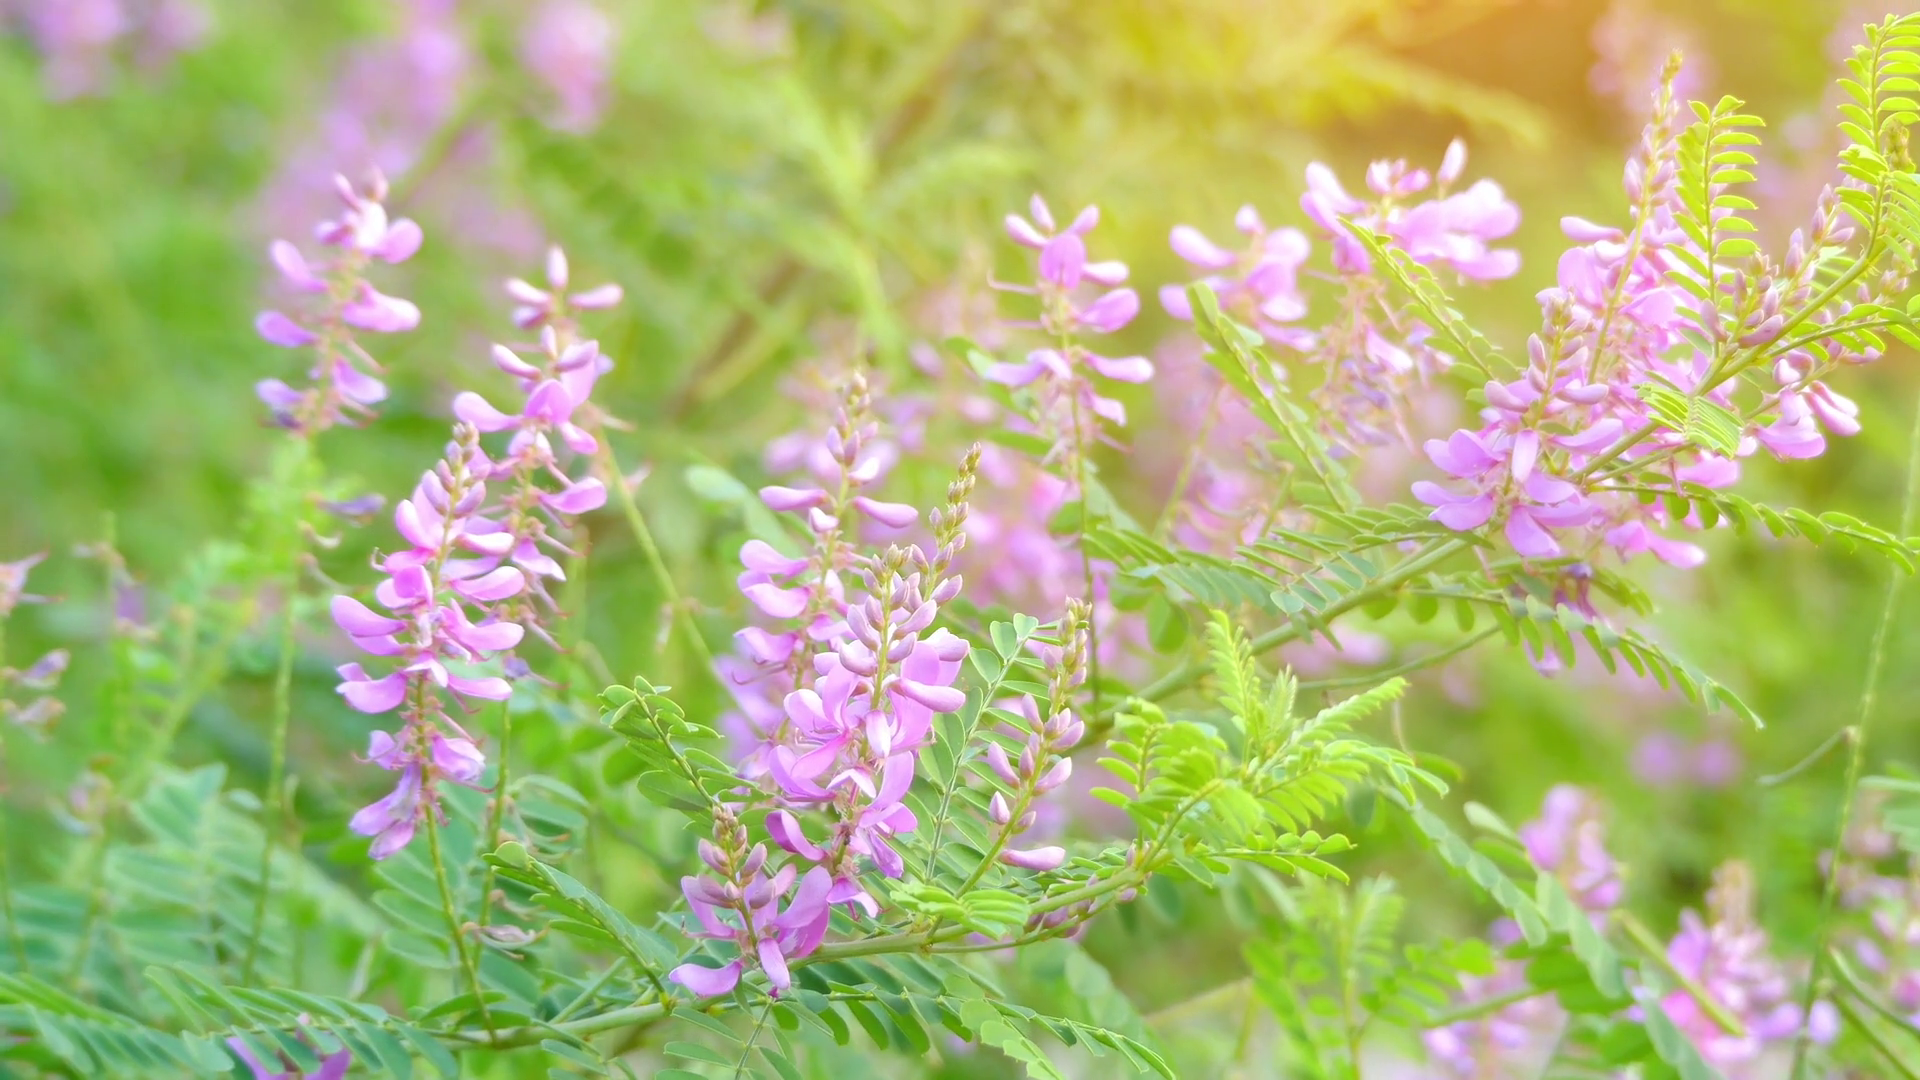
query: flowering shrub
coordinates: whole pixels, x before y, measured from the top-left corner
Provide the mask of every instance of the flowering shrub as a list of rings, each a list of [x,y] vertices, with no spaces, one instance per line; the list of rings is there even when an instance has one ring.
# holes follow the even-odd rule
[[[103,683],[86,766],[52,813],[70,837],[53,873],[0,860],[0,1062],[19,1076],[807,1076],[935,1059],[956,1075],[1221,1075],[1264,1060],[1278,1076],[1912,1077],[1920,1052],[1919,915],[1920,784],[1863,774],[1869,719],[1895,613],[1890,591],[1849,746],[1847,790],[1829,850],[1723,858],[1663,939],[1601,792],[1561,781],[1519,828],[1458,794],[1464,770],[1423,744],[1409,683],[1507,644],[1543,677],[1604,670],[1606,685],[1676,690],[1698,711],[1760,721],[1736,690],[1667,646],[1648,582],[1704,578],[1715,530],[1830,543],[1914,572],[1913,497],[1897,530],[1738,494],[1750,461],[1802,462],[1863,431],[1856,370],[1919,340],[1920,186],[1907,136],[1919,118],[1920,16],[1870,25],[1842,81],[1840,176],[1776,253],[1757,240],[1756,119],[1735,99],[1686,104],[1667,64],[1610,222],[1568,216],[1550,282],[1508,245],[1524,210],[1453,141],[1435,167],[1380,160],[1354,185],[1320,162],[1305,168],[1295,226],[1239,209],[1230,247],[1195,225],[1169,223],[1168,246],[1193,279],[1159,284],[1149,312],[1092,205],[1066,217],[1038,195],[1003,223],[1021,270],[898,362],[864,339],[792,395],[811,411],[800,431],[759,433],[763,484],[692,454],[685,482],[724,516],[738,577],[727,595],[697,595],[649,469],[622,466],[626,403],[610,391],[630,297],[616,283],[578,288],[568,255],[550,248],[541,285],[512,278],[459,385],[432,389],[439,459],[410,461],[411,488],[373,494],[328,467],[333,446],[373,436],[410,334],[439,313],[387,292],[399,273],[458,274],[380,173],[334,181],[340,208],[303,243],[271,242],[276,304],[253,321],[262,343],[298,353],[304,377],[264,374],[253,386],[274,441],[237,526],[162,591],[141,588],[111,538],[81,549],[104,573]],[[1186,1054],[1170,1007],[1144,1016],[1087,947],[1106,926],[1182,916],[1182,904],[1250,928],[1230,944],[1246,975],[1193,1001],[1242,1004],[1231,1051]],[[560,132],[593,128],[607,103],[613,22],[590,3],[543,4],[518,58],[551,97],[535,115]],[[181,728],[249,663],[263,678],[264,777],[257,794],[180,751]],[[81,639],[0,674],[9,815],[32,812],[19,748],[67,737],[63,683]],[[1511,344],[1457,306],[1454,290],[1537,276],[1538,329]],[[328,716],[362,716],[364,804],[304,766]],[[1819,923],[1770,935],[1757,877],[1818,875]],[[106,58],[121,29],[76,44],[78,15],[36,15],[49,70]],[[639,626],[658,644],[647,671],[613,671],[594,637],[608,622]],[[0,630],[26,606],[70,603],[32,591],[39,553],[0,563]],[[646,567],[660,607],[606,598],[594,575],[625,553]],[[1127,453],[1170,466],[1151,521],[1111,467]],[[1406,926],[1410,895],[1484,906],[1466,927]],[[327,656],[338,701],[295,701],[297,668]],[[1402,885],[1365,860],[1391,842],[1420,853]],[[1169,342],[1150,359],[1127,348],[1153,322]],[[1182,438],[1141,435],[1150,399]]]

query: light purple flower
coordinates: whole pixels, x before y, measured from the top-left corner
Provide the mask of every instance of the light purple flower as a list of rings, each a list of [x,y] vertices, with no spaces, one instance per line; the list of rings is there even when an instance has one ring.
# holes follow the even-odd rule
[[[269,248],[270,258],[287,288],[298,296],[318,297],[296,316],[277,310],[262,311],[255,320],[256,332],[268,343],[285,348],[316,348],[310,386],[300,390],[275,377],[256,383],[256,393],[282,426],[309,433],[343,422],[349,414],[365,415],[387,396],[385,384],[362,367],[379,367],[351,336],[352,328],[379,333],[407,332],[418,326],[422,314],[412,302],[380,292],[363,276],[371,259],[395,264],[410,258],[423,242],[420,227],[408,219],[390,220],[383,203],[387,191],[384,179],[376,172],[363,193],[342,177],[335,177],[335,192],[344,208],[338,217],[320,223],[315,237],[331,251],[323,260],[311,261],[291,242],[277,239]]]
[[[520,56],[528,69],[551,89],[558,107],[553,118],[554,127],[577,132],[591,130],[598,122],[603,109],[616,35],[614,23],[597,5],[581,0],[548,0],[536,9],[525,27]]]
[[[748,968],[757,966],[768,978],[771,996],[777,997],[791,988],[790,963],[811,954],[822,941],[830,920],[831,875],[820,865],[810,868],[794,888],[796,869],[790,864],[768,879],[755,869],[743,883],[719,883],[699,877],[682,878],[682,891],[698,925],[688,931],[695,937],[731,942],[739,952],[737,958],[717,969],[689,962],[673,969],[667,977],[702,998],[730,993]],[[779,903],[791,891],[784,908]]]

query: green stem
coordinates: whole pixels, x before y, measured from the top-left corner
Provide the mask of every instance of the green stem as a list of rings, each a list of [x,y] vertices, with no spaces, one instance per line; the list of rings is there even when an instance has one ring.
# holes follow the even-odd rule
[[[599,441],[599,458],[606,476],[606,482],[613,491],[616,499],[673,614],[671,619],[683,619],[685,632],[706,678],[713,678],[713,657],[690,610],[685,604],[679,591],[613,452],[610,441],[603,427],[594,433]]]
[[[502,702],[501,712],[498,766],[494,792],[481,849],[490,851],[502,843],[500,836],[503,826],[511,776],[510,768],[512,727],[510,702]],[[483,927],[488,925],[492,910],[493,893],[497,878],[497,869],[489,862],[484,879],[478,924]]]
[[[1828,949],[1840,878],[1838,860],[1844,856],[1846,836],[1852,823],[1887,648],[1906,577],[1896,569],[1890,578],[1870,649],[1849,756],[1839,815],[1830,849],[1836,862],[1826,876],[1812,964],[1801,1001],[1801,1016],[1810,1015],[1828,959]],[[1910,438],[1907,482],[1898,535],[1910,535],[1915,528],[1916,504],[1920,502],[1920,404],[1918,404]],[[1790,1078],[1797,1080],[1804,1075],[1810,1039],[1806,1024],[1796,1034]]]
[[[1504,1009],[1512,1005],[1551,992],[1550,988],[1527,986],[1474,1001],[1459,1008],[1432,1016],[1424,1025],[1429,1028],[1439,1028],[1478,1019]]]
[[[592,1000],[616,975],[627,962],[624,957],[616,957],[600,974],[571,1001],[557,1012],[549,1022],[557,1024],[565,1020]]]
[[[1300,690],[1327,690],[1344,689],[1359,686],[1372,686],[1391,678],[1408,674],[1436,666],[1470,649],[1501,632],[1497,626],[1471,636],[1436,652],[1427,654],[1391,668],[1370,671],[1352,676],[1332,679],[1304,681],[1297,685]]]
[[[1745,1036],[1745,1030],[1741,1022],[1716,999],[1695,979],[1679,969],[1669,958],[1666,947],[1648,928],[1629,912],[1621,910],[1614,913],[1615,921],[1632,940],[1676,983],[1687,993],[1707,1016],[1724,1032],[1737,1038]]]
[[[19,973],[26,974],[30,972],[30,963],[14,909],[11,882],[12,875],[8,847],[11,831],[8,827],[10,789],[11,785],[4,782],[9,774],[11,759],[6,739],[9,722],[0,718],[0,916],[6,919],[8,940],[16,961]],[[0,674],[5,672],[6,621],[0,618]]]
[[[457,914],[449,878],[443,858],[439,827],[436,814],[430,806],[424,815],[431,859],[445,917],[456,953],[472,987],[483,1024],[490,1036],[497,1034],[485,1000],[485,996],[476,961],[469,947],[463,923]]]
[[[1231,1000],[1252,988],[1251,976],[1244,976],[1226,983],[1218,985],[1191,997],[1183,999],[1144,1015],[1142,1019],[1146,1025],[1155,1026],[1180,1017],[1192,1011]]]
[[[1855,1004],[1844,995],[1838,995],[1834,1002],[1849,1023],[1851,1029],[1861,1034],[1874,1049],[1906,1080],[1920,1080],[1920,1072],[1916,1072],[1908,1057],[1904,1056],[1888,1043],[1880,1031],[1866,1021],[1866,1017],[1860,1012]]]
[[[1097,715],[1100,701],[1100,670],[1094,575],[1086,538],[1091,524],[1089,494],[1086,479],[1086,447],[1078,444],[1081,436],[1081,411],[1077,392],[1072,401],[1075,476],[1074,481],[1080,500],[1078,547],[1083,574],[1084,599],[1087,606],[1087,657],[1089,665],[1087,683],[1091,696],[1088,711]]]
[[[270,764],[265,789],[265,826],[258,869],[259,885],[241,971],[241,983],[251,981],[265,925],[271,887],[272,857],[285,816],[284,785],[291,706],[291,687],[295,647],[297,582],[297,568],[284,596],[279,639],[279,655],[273,690],[273,720],[270,741]]]

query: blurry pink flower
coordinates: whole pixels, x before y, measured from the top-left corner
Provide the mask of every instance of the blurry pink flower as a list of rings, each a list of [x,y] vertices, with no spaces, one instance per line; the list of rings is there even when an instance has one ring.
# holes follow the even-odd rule
[[[549,0],[531,16],[521,47],[522,60],[532,73],[544,81],[554,94],[559,107],[552,123],[563,130],[586,131],[597,125],[603,108],[616,33],[612,20],[596,6],[583,0]]]

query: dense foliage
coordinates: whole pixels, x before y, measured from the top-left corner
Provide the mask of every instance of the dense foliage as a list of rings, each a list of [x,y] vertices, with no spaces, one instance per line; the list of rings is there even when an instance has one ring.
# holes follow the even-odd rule
[[[1591,27],[1605,112],[1583,136],[1526,89],[1527,63],[1474,71],[1446,43],[1549,42],[1562,17],[1470,0],[1439,4],[645,3],[200,4],[191,0],[22,0],[2,9],[0,448],[12,502],[0,565],[0,1076],[656,1076],[1916,1077],[1920,1064],[1920,778],[1903,768],[1914,639],[1900,587],[1920,566],[1920,423],[1903,370],[1920,344],[1919,16],[1835,11],[1838,88],[1770,151],[1732,51],[1712,47],[1743,27],[1797,58],[1809,14],[1733,3],[1688,22],[1621,0]],[[1350,168],[1324,135],[1387,141],[1421,107],[1417,153]],[[1751,96],[1806,97],[1785,62]]]

